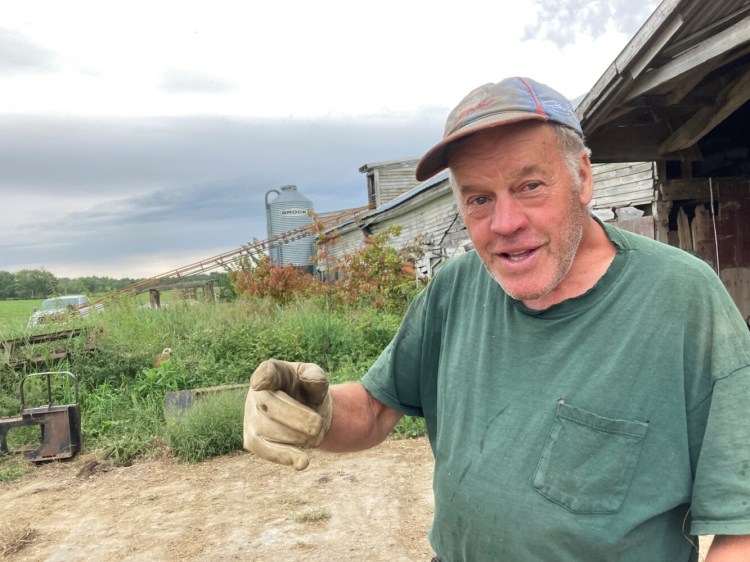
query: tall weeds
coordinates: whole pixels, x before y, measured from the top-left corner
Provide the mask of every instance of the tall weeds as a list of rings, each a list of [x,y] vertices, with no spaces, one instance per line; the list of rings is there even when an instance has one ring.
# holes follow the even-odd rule
[[[221,454],[241,447],[241,404],[210,401],[195,414],[198,418],[166,419],[164,409],[164,392],[228,384],[245,383],[260,362],[271,357],[292,361],[315,362],[327,371],[333,383],[359,379],[393,336],[400,320],[400,314],[371,309],[346,309],[331,307],[324,296],[279,305],[262,299],[250,299],[227,303],[186,304],[178,301],[161,310],[142,308],[132,301],[125,300],[109,305],[105,313],[97,316],[97,327],[89,335],[93,349],[84,346],[86,340],[68,342],[72,347],[72,359],[40,366],[46,369],[68,370],[77,375],[80,383],[84,447],[123,465],[138,456],[156,453],[170,445],[179,458],[196,461],[206,455]],[[17,415],[17,387],[21,374],[4,367],[0,371],[0,415]],[[156,366],[155,359],[167,346],[172,350],[170,358]]]
[[[177,301],[160,310],[145,309],[129,299],[109,304],[104,314],[99,315],[87,336],[63,342],[71,352],[71,359],[38,365],[38,370],[69,370],[77,376],[79,383],[84,447],[117,464],[127,464],[135,457],[159,453],[169,447],[178,458],[192,461],[238,449],[242,443],[242,414],[244,397],[230,396],[208,400],[189,415],[170,418],[164,414],[165,392],[229,384],[246,383],[259,363],[270,358],[317,363],[327,371],[333,383],[359,379],[394,335],[400,321],[400,313],[369,308],[347,308],[332,305],[326,296],[315,296],[281,305],[265,299],[243,299],[228,303],[185,303]],[[6,366],[0,366],[0,415],[18,415],[18,387],[22,374]],[[420,429],[411,422],[398,431],[403,435],[415,435]],[[68,386],[63,393],[55,393],[55,401],[73,400]],[[156,359],[167,346],[172,350],[170,358],[156,365]],[[38,394],[38,385],[30,385],[33,397]]]

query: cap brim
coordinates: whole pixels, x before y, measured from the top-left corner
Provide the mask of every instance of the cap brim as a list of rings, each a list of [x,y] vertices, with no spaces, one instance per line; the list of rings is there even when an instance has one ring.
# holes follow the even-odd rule
[[[426,152],[417,165],[415,173],[417,181],[425,181],[444,169],[448,167],[448,153],[450,145],[454,142],[468,136],[491,128],[529,120],[548,121],[548,116],[522,111],[506,112],[501,115],[497,114],[489,115],[470,123],[446,137],[442,141]]]

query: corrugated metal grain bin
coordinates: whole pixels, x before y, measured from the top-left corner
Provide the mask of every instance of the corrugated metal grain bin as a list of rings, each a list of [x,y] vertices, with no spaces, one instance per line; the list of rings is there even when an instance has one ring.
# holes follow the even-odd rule
[[[280,190],[271,189],[265,195],[268,237],[272,237],[311,223],[312,219],[309,213],[313,208],[312,201],[300,193],[294,185],[281,186]],[[313,254],[314,242],[314,236],[309,236],[271,249],[269,253],[274,264],[282,266],[290,265],[306,267],[310,267]],[[276,197],[269,201],[269,195],[275,193]]]

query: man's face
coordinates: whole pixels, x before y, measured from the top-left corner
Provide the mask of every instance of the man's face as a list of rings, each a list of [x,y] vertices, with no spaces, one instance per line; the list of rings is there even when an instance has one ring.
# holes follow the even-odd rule
[[[457,197],[467,229],[478,254],[493,277],[509,295],[533,308],[545,308],[563,299],[555,297],[565,293],[565,281],[574,259],[588,218],[587,204],[590,200],[593,185],[587,156],[582,154],[578,180],[580,184],[577,192],[564,160],[554,128],[544,123],[525,122],[487,130],[460,141],[451,149],[449,161]]]

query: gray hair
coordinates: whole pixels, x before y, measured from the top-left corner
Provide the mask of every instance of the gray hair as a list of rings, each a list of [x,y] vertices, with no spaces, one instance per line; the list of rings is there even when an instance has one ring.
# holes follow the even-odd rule
[[[576,132],[568,127],[557,125],[553,125],[556,133],[559,145],[565,165],[570,175],[573,185],[574,192],[579,192],[581,185],[579,174],[580,159],[583,154],[590,156],[591,150],[586,146],[583,138]]]

